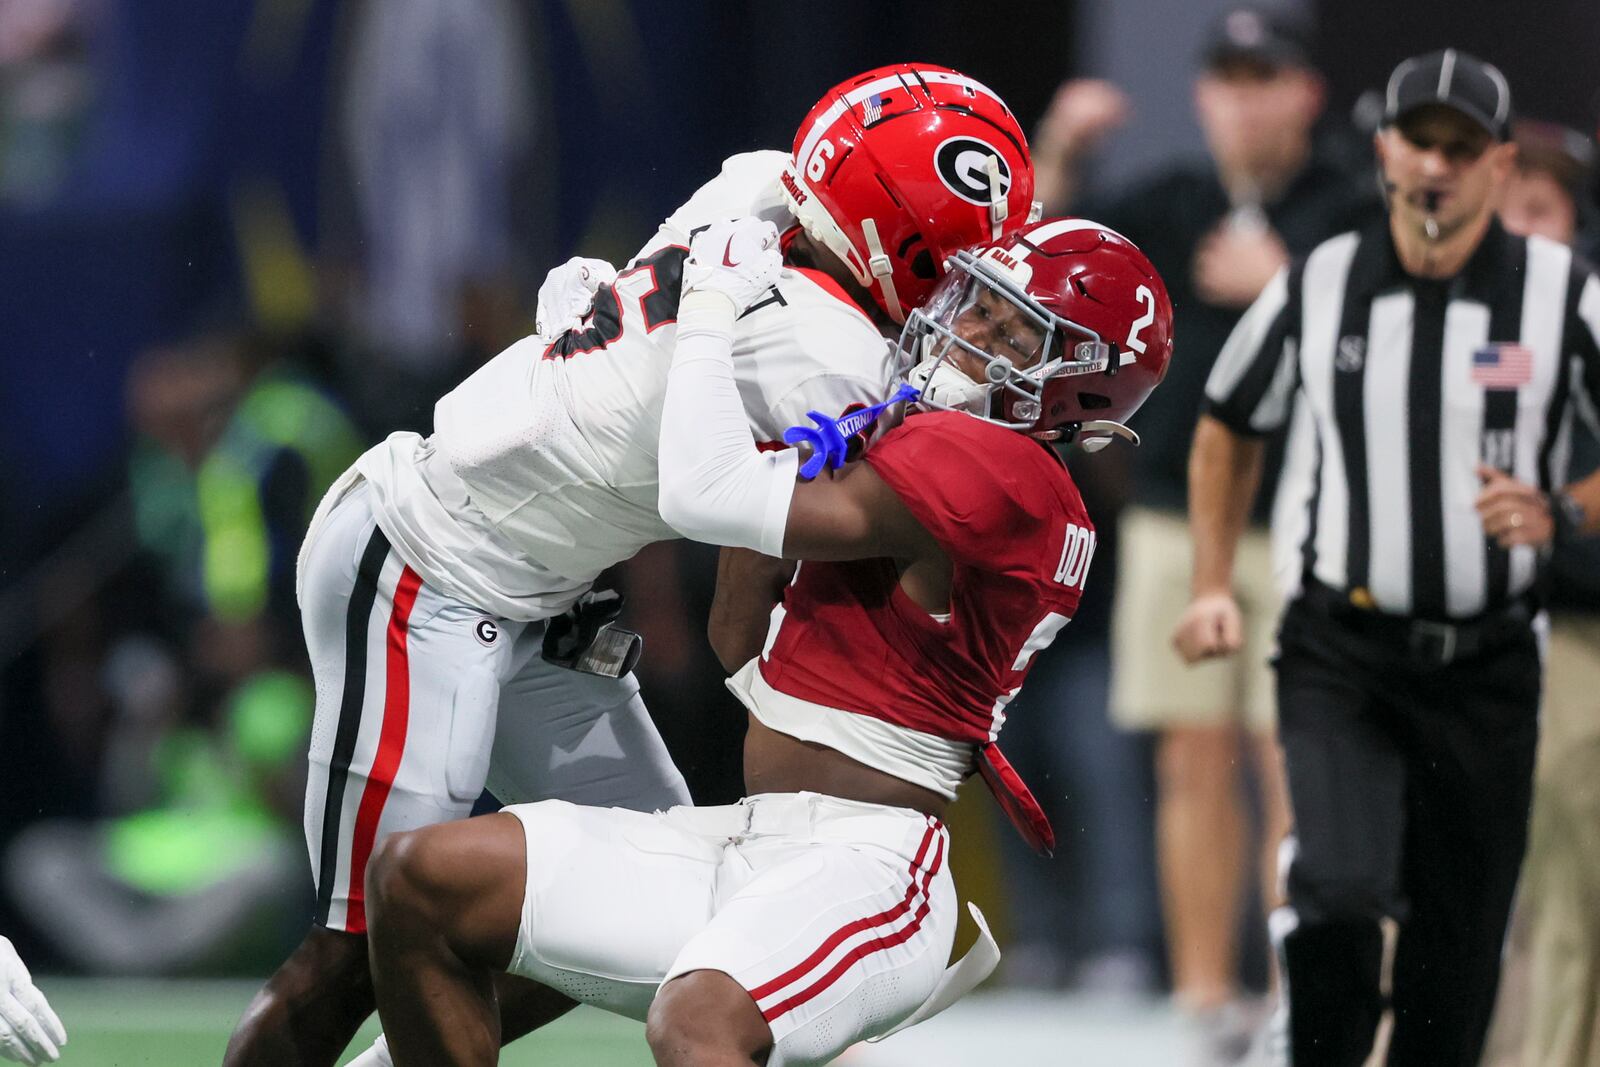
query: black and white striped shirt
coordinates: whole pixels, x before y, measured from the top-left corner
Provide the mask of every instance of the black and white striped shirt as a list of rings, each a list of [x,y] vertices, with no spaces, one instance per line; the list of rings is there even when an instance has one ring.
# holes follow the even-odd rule
[[[1600,399],[1600,279],[1564,246],[1540,238],[1516,239],[1494,223],[1461,274],[1436,282],[1410,277],[1401,268],[1386,226],[1335,236],[1278,275],[1248,311],[1219,355],[1207,385],[1207,411],[1238,433],[1263,434],[1291,424],[1273,523],[1281,583],[1292,595],[1307,574],[1366,608],[1427,619],[1466,619],[1505,604],[1534,586],[1540,561],[1534,548],[1501,549],[1486,537],[1473,504],[1481,488],[1475,469],[1480,460],[1548,490],[1564,485],[1575,412],[1595,427],[1595,402]]]

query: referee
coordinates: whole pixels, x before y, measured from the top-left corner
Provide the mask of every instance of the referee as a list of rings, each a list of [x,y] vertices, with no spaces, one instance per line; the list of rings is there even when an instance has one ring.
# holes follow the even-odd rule
[[[1498,194],[1514,165],[1508,84],[1496,68],[1454,49],[1405,60],[1387,83],[1385,126],[1375,138],[1389,209],[1388,224],[1331,238],[1281,272],[1246,314],[1216,361],[1190,459],[1190,522],[1196,550],[1192,601],[1173,638],[1187,660],[1227,654],[1240,646],[1239,614],[1230,590],[1233,554],[1258,483],[1263,435],[1289,424],[1287,454],[1274,515],[1275,561],[1290,602],[1281,624],[1277,678],[1280,731],[1297,830],[1284,848],[1289,903],[1270,918],[1283,976],[1282,1036],[1294,1067],[1362,1064],[1374,1046],[1385,1008],[1394,1013],[1386,1064],[1476,1066],[1494,998],[1503,937],[1526,837],[1541,685],[1539,575],[1552,540],[1600,531],[1600,474],[1563,485],[1574,412],[1600,398],[1600,280],[1560,244],[1509,236],[1493,218]]]

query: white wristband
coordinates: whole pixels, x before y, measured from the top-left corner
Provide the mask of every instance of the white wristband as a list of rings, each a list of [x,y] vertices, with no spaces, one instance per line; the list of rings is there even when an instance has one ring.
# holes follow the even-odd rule
[[[715,290],[703,289],[689,291],[681,297],[677,317],[678,335],[681,339],[686,328],[691,334],[706,331],[727,335],[728,343],[727,357],[731,360],[732,336],[738,310],[729,294]],[[680,349],[675,349],[675,358],[682,354]]]

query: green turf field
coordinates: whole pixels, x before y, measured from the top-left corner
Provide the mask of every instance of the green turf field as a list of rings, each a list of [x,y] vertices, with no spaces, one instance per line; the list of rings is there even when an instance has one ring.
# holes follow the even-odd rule
[[[857,1045],[835,1061],[834,1067],[971,1067],[975,1064],[1031,1067],[1070,1063],[1075,1067],[1168,1067],[1185,1061],[1184,1025],[1165,1000],[1111,1001],[1055,994],[981,993],[965,999],[941,1016],[878,1045]],[[61,1062],[69,1067],[218,1067],[231,1028],[257,988],[257,982],[153,982],[62,979],[44,975],[37,980],[61,1015],[71,1038]],[[505,1052],[500,1063],[521,1067],[653,1067],[640,1024],[581,1007],[546,1030],[526,1038]],[[377,1030],[373,1022],[362,1033],[340,1064],[366,1049]]]
[[[67,1026],[70,1040],[60,1062],[70,1067],[215,1067],[220,1063],[230,1030],[257,987],[256,982],[187,982],[159,983],[62,979],[45,976],[38,980]],[[543,1032],[519,1042],[503,1056],[500,1063],[519,1067],[571,1065],[578,1067],[650,1067],[652,1061],[643,1040],[643,1025],[582,1007]],[[367,1047],[377,1031],[375,1020],[364,1030],[342,1063]]]

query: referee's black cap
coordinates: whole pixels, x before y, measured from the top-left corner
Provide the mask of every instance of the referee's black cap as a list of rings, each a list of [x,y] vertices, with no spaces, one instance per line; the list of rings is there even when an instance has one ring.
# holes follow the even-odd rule
[[[1410,58],[1401,62],[1390,76],[1385,93],[1384,124],[1393,124],[1418,108],[1431,105],[1445,106],[1465,115],[1490,133],[1496,140],[1505,141],[1510,135],[1512,120],[1510,89],[1504,76],[1495,66],[1454,48]]]
[[[1311,30],[1308,20],[1299,10],[1285,4],[1249,3],[1234,6],[1224,11],[1211,27],[1201,52],[1202,63],[1209,70],[1240,61],[1258,63],[1270,68],[1311,67]]]

